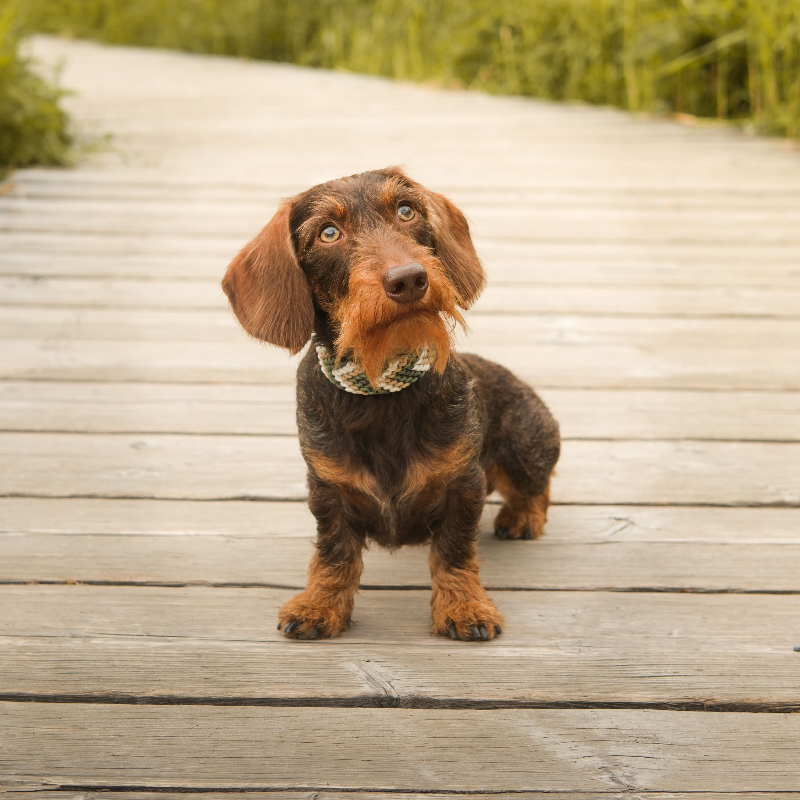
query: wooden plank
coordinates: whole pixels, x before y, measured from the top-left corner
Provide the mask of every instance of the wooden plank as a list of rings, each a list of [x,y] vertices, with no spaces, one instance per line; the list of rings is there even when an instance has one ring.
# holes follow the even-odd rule
[[[128,536],[145,535],[225,535],[233,537],[312,537],[316,524],[304,502],[273,503],[265,507],[262,503],[232,501],[216,502],[87,499],[31,498],[0,498],[0,534],[95,534]],[[800,510],[783,508],[746,508],[653,506],[554,506],[549,509],[546,536],[541,542],[584,543],[620,542],[800,545]],[[484,514],[481,531],[487,535],[498,504],[491,500]]]
[[[0,465],[0,494],[8,496],[80,496],[182,499],[303,499],[305,495],[305,467],[295,437],[215,436],[1,433],[0,450],[8,456]],[[643,441],[600,441],[576,440],[564,442],[553,489],[555,502],[585,504],[774,505],[793,506],[800,503],[800,446],[794,443]]]
[[[711,792],[648,792],[648,800],[730,800],[798,800],[800,792],[736,792],[723,793]],[[7,800],[30,800],[30,791],[36,791],[37,800],[81,800],[86,796],[85,792],[64,790],[48,791],[48,784],[37,781],[11,781],[5,789],[0,777],[0,793],[4,793]],[[354,792],[337,790],[333,792],[322,791],[314,792],[316,800],[401,800],[409,797],[408,793],[378,792]],[[149,792],[145,791],[129,792],[114,790],[116,800],[185,800],[181,793],[158,791]],[[494,792],[490,795],[470,793],[470,797],[476,800],[540,800],[542,793],[516,792]],[[250,800],[297,800],[297,791],[283,792],[278,791],[260,792],[250,790],[248,794]],[[597,793],[573,792],[548,792],[547,800],[595,800]],[[191,793],[201,800],[230,800],[228,792],[196,791]],[[603,800],[629,800],[630,792],[612,792],[603,792]],[[442,791],[435,793],[435,797],[444,800],[455,800],[463,795]],[[410,796],[422,800],[431,793]]]
[[[800,291],[757,288],[689,288],[663,287],[643,288],[513,285],[497,284],[488,287],[473,310],[473,314],[495,313],[506,314],[590,314],[636,316],[757,316],[800,316]],[[223,296],[218,280],[90,279],[32,277],[0,277],[0,304],[21,307],[37,306],[121,308],[166,308],[219,309]]]
[[[375,705],[380,698],[405,707],[638,705],[731,710],[796,710],[800,703],[793,646],[799,597],[762,597],[635,594],[492,592],[506,622],[502,637],[477,646],[429,635],[429,592],[360,592],[351,628],[340,638],[309,643],[285,639],[275,628],[276,611],[292,591],[29,586],[0,588],[0,602],[5,618],[0,625],[0,665],[3,671],[2,699],[193,703],[204,699],[235,706],[241,700],[256,705]]]
[[[0,381],[0,430],[106,433],[296,434],[294,386],[250,385]],[[732,392],[543,389],[539,392],[560,423],[563,438],[666,439],[674,438],[800,441],[800,394],[792,392]]]
[[[800,210],[793,208],[701,209],[629,209],[565,207],[493,206],[468,203],[464,208],[476,237],[519,238],[521,234],[528,241],[592,242],[673,243],[723,243],[729,247],[740,243],[800,246]],[[204,209],[174,203],[161,207],[155,202],[144,208],[131,208],[127,212],[109,207],[94,212],[79,201],[65,211],[43,207],[41,203],[23,213],[14,213],[10,201],[5,200],[6,212],[0,218],[0,233],[46,233],[142,236],[149,238],[167,235],[249,239],[264,225],[274,211],[276,202],[260,208],[254,204],[243,208],[216,206]]]
[[[623,247],[565,247],[531,244],[510,246],[506,243],[483,240],[477,244],[492,286],[510,282],[523,285],[590,286],[628,288],[638,286],[705,289],[717,292],[722,285],[732,290],[771,289],[776,283],[794,292],[800,287],[800,279],[794,268],[800,253],[776,247],[770,252],[740,250],[718,253],[716,248],[697,249],[670,253],[668,248],[638,253]],[[135,279],[173,279],[218,281],[226,263],[243,243],[231,241],[219,245],[207,239],[199,249],[196,241],[162,240],[148,249],[142,240],[124,240],[120,243],[94,238],[89,242],[43,234],[26,238],[5,233],[4,239],[15,239],[14,246],[0,252],[0,275],[21,277],[33,276]]]
[[[78,173],[55,173],[39,169],[16,172],[0,200],[0,209],[30,214],[41,209],[52,213],[69,209],[80,213],[105,214],[122,206],[146,213],[153,208],[174,213],[190,209],[196,212],[211,212],[218,208],[221,213],[234,215],[258,205],[263,215],[284,197],[307,187],[296,180],[279,185],[266,176],[262,182],[247,181],[235,184],[208,176],[206,180],[183,180],[166,171],[154,176],[143,176],[137,172],[121,175],[117,172],[82,170]],[[590,174],[581,183],[553,181],[549,183],[494,185],[490,176],[483,176],[479,184],[464,184],[453,174],[449,180],[432,188],[447,195],[464,209],[506,209],[513,213],[556,209],[648,214],[668,212],[706,214],[716,217],[729,212],[746,215],[776,212],[780,214],[800,213],[800,188],[787,182],[762,188],[743,186],[712,186],[678,187],[657,182],[608,184],[595,182]]]
[[[466,349],[508,366],[521,378],[537,387],[564,388],[627,388],[681,390],[800,391],[800,370],[793,370],[798,348],[793,345],[767,348],[756,342],[736,348],[705,350],[699,345],[679,347],[666,343],[637,343],[633,334],[628,341],[609,344],[589,341],[574,333],[553,331],[551,343],[507,345],[482,344],[474,337]],[[284,351],[246,340],[245,333],[221,327],[219,339],[212,342],[213,330],[206,330],[203,341],[190,341],[191,329],[181,330],[177,320],[168,335],[185,337],[184,341],[156,341],[156,330],[146,335],[154,341],[66,340],[67,330],[53,331],[48,339],[18,339],[0,352],[0,379],[78,381],[93,380],[153,382],[289,384],[295,379],[297,359],[289,357]]]
[[[497,505],[485,511],[479,547],[482,580],[487,587],[500,589],[573,590],[740,592],[800,592],[800,544],[651,542],[610,541],[589,543],[566,542],[548,537],[535,543],[500,542],[491,533]],[[221,535],[144,535],[54,534],[0,535],[0,582],[26,583],[31,582],[125,583],[160,585],[219,585],[286,586],[302,589],[306,582],[306,572],[313,550],[311,539],[316,524],[309,518],[304,538],[273,535],[238,537],[229,532]],[[395,554],[375,548],[366,554],[362,586],[429,586],[428,548],[406,548]],[[275,529],[270,507],[261,507],[265,528]]]
[[[425,634],[415,631],[405,645],[343,641],[334,645],[184,640],[180,636],[163,643],[134,633],[132,640],[105,635],[90,638],[1,638],[4,685],[0,698],[20,701],[182,705],[331,706],[432,708],[628,707],[766,713],[795,712],[800,705],[796,684],[796,657],[791,651],[783,653],[750,652],[736,655],[676,648],[632,650],[621,644],[612,650],[583,643],[581,652],[558,648],[493,645],[489,647],[444,642],[437,647],[414,644]]]
[[[316,651],[337,651],[342,645],[381,645],[401,655],[410,647],[436,652],[490,654],[498,648],[520,649],[528,658],[589,653],[619,654],[619,665],[624,666],[627,658],[683,655],[701,667],[705,653],[727,658],[731,665],[746,654],[785,654],[797,670],[797,618],[800,595],[762,595],[557,591],[539,593],[493,590],[491,595],[507,619],[503,636],[477,647],[430,635],[430,590],[362,590],[357,594],[352,626],[341,637],[312,644],[285,639],[275,625],[278,608],[296,593],[294,588],[154,587],[65,585],[1,585],[0,635],[7,642],[16,638],[51,640],[82,639],[90,643],[100,640],[148,641],[152,644],[215,642],[245,647],[268,646],[289,654],[302,651],[304,660]],[[483,696],[488,687],[472,690],[463,684],[463,675],[448,668],[446,659],[440,659],[442,675],[473,699]],[[483,677],[474,674],[475,680],[498,683],[493,692],[507,693],[492,669]],[[781,687],[796,699],[800,690],[795,675]],[[759,691],[769,691],[770,677],[766,674],[759,676]],[[529,671],[515,679],[535,686],[536,676]],[[272,680],[290,684],[291,672],[278,672]],[[565,691],[580,693],[584,687],[565,684]],[[223,684],[235,677],[223,672],[216,680]],[[32,681],[20,670],[19,680]],[[64,681],[78,680],[65,673]],[[169,680],[179,679],[179,669]]]
[[[206,433],[296,435],[295,386],[278,386],[149,384],[137,383],[65,383],[0,381],[0,430],[96,432]],[[776,404],[779,408],[784,405],[780,395]],[[775,423],[781,411],[769,418]]]
[[[799,715],[694,714],[674,712],[524,710],[486,712],[476,718],[475,712],[395,709],[309,709],[36,705],[4,703],[1,707],[4,727],[11,730],[1,762],[10,777],[84,787],[237,788],[369,789],[490,791],[501,790],[572,791],[617,791],[621,789],[680,791],[796,790],[800,769],[795,755],[800,727]]]
[[[478,182],[463,181],[459,174],[451,174],[435,188],[458,202],[513,207],[565,205],[575,207],[681,209],[707,210],[712,203],[716,209],[761,207],[779,209],[800,208],[800,187],[785,180],[740,183],[729,181],[691,185],[650,176],[646,183],[628,179],[610,183],[586,173],[581,181],[557,179],[547,183],[540,180],[526,184],[494,181],[492,175],[483,175]],[[56,171],[36,167],[16,172],[8,183],[11,187],[7,196],[17,203],[62,200],[97,200],[131,202],[163,202],[179,200],[188,204],[215,201],[225,204],[251,200],[263,205],[308,187],[297,178],[278,184],[269,176],[250,177],[238,183],[218,179],[217,174],[189,177],[162,170],[156,173],[134,170],[115,171],[107,168],[98,169],[89,161],[83,161],[80,170]],[[550,118],[557,126],[561,118],[558,113]],[[390,90],[398,87],[390,83]]]
[[[777,351],[800,348],[800,319],[756,318],[608,317],[576,314],[536,316],[492,314],[468,315],[469,337],[460,332],[456,340],[473,348],[499,347],[511,341],[518,347],[552,344],[564,347],[629,347],[633,349],[656,348],[660,349],[699,348],[715,352],[768,347]],[[83,308],[43,307],[33,317],[26,307],[0,306],[0,337],[10,340],[64,339],[113,341],[240,342],[247,341],[220,290],[218,307],[214,310],[193,309]]]

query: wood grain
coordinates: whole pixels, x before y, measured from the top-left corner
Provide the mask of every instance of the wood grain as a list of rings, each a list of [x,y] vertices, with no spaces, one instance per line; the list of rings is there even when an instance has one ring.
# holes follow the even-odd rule
[[[126,536],[147,535],[224,535],[234,537],[312,537],[315,523],[304,502],[263,503],[230,501],[214,502],[90,499],[78,498],[0,498],[0,532],[14,535],[29,534],[95,534]],[[545,542],[583,543],[626,542],[675,543],[800,545],[800,510],[781,508],[746,508],[653,506],[556,506],[549,509]],[[481,530],[487,535],[499,504],[491,498],[483,515]]]
[[[0,762],[11,778],[33,780],[45,778],[62,786],[235,788],[258,788],[446,790],[614,791],[622,788],[665,791],[794,790],[800,777],[800,767],[793,757],[800,728],[799,715],[694,714],[669,712],[517,710],[492,712],[389,709],[305,709],[43,705],[5,703],[1,705],[4,727],[12,730]],[[749,732],[745,742],[740,733],[744,727]]]
[[[800,391],[800,375],[794,367],[797,354],[793,346],[764,349],[763,345],[716,350],[713,358],[700,347],[701,339],[696,337],[695,346],[675,347],[665,342],[647,347],[636,344],[634,339],[613,344],[592,343],[566,335],[560,344],[556,332],[553,343],[521,345],[478,345],[473,340],[466,349],[505,365],[530,384],[540,388],[705,390]],[[290,384],[295,378],[297,361],[282,351],[245,340],[243,333],[238,341],[190,341],[190,333],[174,330],[163,336],[186,336],[186,340],[154,342],[155,333],[147,333],[148,341],[65,340],[54,331],[49,340],[19,339],[0,353],[0,380],[100,381],[274,384]]]
[[[4,678],[1,696],[21,700],[170,704],[362,706],[395,704],[410,707],[496,707],[612,705],[761,711],[796,710],[800,703],[792,644],[799,597],[764,597],[582,593],[492,593],[507,622],[503,635],[488,645],[472,645],[429,636],[429,592],[362,592],[357,600],[354,624],[340,639],[306,643],[287,640],[276,631],[273,620],[288,591],[245,589],[135,589],[123,587],[26,587],[0,587],[0,664]]]
[[[488,587],[497,589],[738,592],[800,592],[800,545],[715,543],[610,541],[590,543],[564,542],[549,537],[537,542],[500,542],[490,534],[497,506],[487,508],[479,548],[482,581]],[[0,582],[131,583],[165,585],[248,585],[305,588],[307,566],[313,552],[311,537],[315,524],[309,519],[304,538],[283,535],[237,537],[233,535],[110,535],[56,534],[0,535]],[[407,548],[394,555],[375,548],[366,555],[362,586],[428,586],[430,582],[426,549]],[[264,526],[273,528],[271,508],[263,509]]]
[[[647,792],[650,800],[725,800],[734,796],[738,800],[796,800],[800,792],[735,792],[726,793],[708,792]],[[39,800],[79,800],[85,796],[85,792],[64,790],[48,792],[48,784],[37,781],[14,781],[4,786],[0,777],[0,791],[10,800],[30,800],[30,791],[36,791]],[[398,800],[410,797],[422,800],[431,793],[355,792],[338,790],[334,792],[322,791],[313,792],[318,800]],[[122,800],[185,800],[180,793],[164,791],[151,792],[143,791],[132,792],[114,791],[115,796]],[[481,800],[538,800],[540,793],[518,792],[494,792],[490,795],[470,793],[470,797]],[[252,800],[297,800],[297,791],[271,791],[267,792],[247,791]],[[548,792],[548,800],[592,800],[598,795],[582,792]],[[194,795],[203,800],[229,800],[227,791],[192,791]],[[628,800],[630,792],[617,793],[612,791],[603,793],[604,800]],[[434,797],[454,799],[462,795],[444,791],[435,793]]]
[[[287,436],[215,436],[1,433],[0,448],[9,458],[0,464],[0,496],[82,496],[213,500],[226,499],[295,500],[304,499],[306,471],[296,438]],[[577,440],[564,442],[552,493],[556,503],[634,504],[800,505],[800,445],[793,443],[666,441],[603,441]]]
[[[590,314],[632,316],[717,316],[800,317],[800,292],[765,288],[673,287],[630,288],[596,285],[590,287],[539,285],[508,285],[497,283],[489,285],[474,308],[476,314],[494,313],[527,315],[540,314]],[[108,278],[0,277],[0,304],[19,307],[62,307],[219,309],[222,295],[218,280]]]
[[[283,385],[0,381],[0,430],[102,433],[296,434],[294,385]],[[718,439],[770,441],[800,441],[800,394],[792,392],[740,392],[666,391],[615,389],[606,390],[544,389],[538,391],[559,421],[563,438],[624,439]]]

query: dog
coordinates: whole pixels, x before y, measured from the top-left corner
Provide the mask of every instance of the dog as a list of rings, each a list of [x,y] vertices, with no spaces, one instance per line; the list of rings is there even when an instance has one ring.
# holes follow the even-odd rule
[[[495,519],[495,536],[505,540],[537,538],[542,534],[548,509],[550,477],[560,453],[559,426],[536,393],[505,368],[477,356],[452,352],[453,331],[484,288],[485,276],[463,214],[449,200],[411,180],[397,167],[358,174],[321,184],[283,202],[270,222],[229,264],[222,285],[237,318],[249,335],[297,354],[312,339],[297,372],[297,417],[300,445],[308,470],[308,503],[318,525],[306,590],[280,608],[278,627],[290,639],[338,637],[349,626],[362,570],[362,550],[372,541],[393,551],[400,546],[430,542],[431,604],[433,633],[465,641],[488,640],[502,633],[504,620],[481,584],[476,549],[478,527],[487,494],[496,489],[505,501]]]

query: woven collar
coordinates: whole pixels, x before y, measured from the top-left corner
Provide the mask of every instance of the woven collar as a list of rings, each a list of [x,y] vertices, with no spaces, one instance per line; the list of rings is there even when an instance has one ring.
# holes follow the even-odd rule
[[[421,351],[402,355],[391,361],[378,379],[376,388],[371,385],[360,362],[352,360],[337,362],[335,355],[326,346],[318,345],[316,349],[321,369],[324,375],[338,388],[350,393],[361,395],[371,395],[386,394],[398,392],[419,380],[431,367],[428,348],[424,347]]]

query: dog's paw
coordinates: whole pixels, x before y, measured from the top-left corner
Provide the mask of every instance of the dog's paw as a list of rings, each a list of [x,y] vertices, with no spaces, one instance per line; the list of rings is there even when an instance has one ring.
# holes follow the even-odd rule
[[[503,618],[492,602],[487,597],[485,601],[469,601],[448,607],[437,613],[434,619],[434,632],[439,635],[462,641],[486,641],[494,638],[502,633]]]
[[[279,612],[278,629],[288,638],[309,640],[336,637],[346,630],[350,623],[350,612],[339,603],[326,604],[311,600],[305,592],[298,595],[282,607]]]
[[[504,504],[498,513],[494,523],[496,538],[503,540],[524,540],[537,539],[543,534],[547,516],[547,501],[538,497],[532,499],[524,508],[512,508],[508,504]]]

